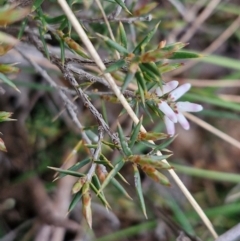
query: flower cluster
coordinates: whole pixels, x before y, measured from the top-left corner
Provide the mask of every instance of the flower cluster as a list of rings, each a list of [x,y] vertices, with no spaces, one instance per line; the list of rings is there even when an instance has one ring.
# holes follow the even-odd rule
[[[162,88],[157,88],[155,92],[157,96],[162,98],[158,104],[159,109],[164,113],[164,120],[168,134],[172,137],[175,133],[175,129],[174,124],[175,123],[179,122],[184,129],[187,130],[190,128],[189,124],[187,120],[184,116],[182,112],[198,112],[202,110],[203,108],[201,105],[193,103],[187,102],[176,102],[176,99],[177,100],[182,96],[191,88],[191,84],[187,83],[182,85],[178,87],[179,82],[174,80],[169,82],[162,86]]]

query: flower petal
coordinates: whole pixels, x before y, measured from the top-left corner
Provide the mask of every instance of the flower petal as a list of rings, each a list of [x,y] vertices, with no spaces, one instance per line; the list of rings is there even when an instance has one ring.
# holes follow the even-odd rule
[[[173,90],[178,86],[179,82],[175,80],[171,81],[162,86],[162,88],[158,87],[156,90],[156,94],[160,97],[167,93],[171,92]]]
[[[178,121],[185,130],[189,130],[190,126],[189,123],[185,117],[182,113],[177,113],[179,114],[176,114]]]
[[[177,118],[176,115],[169,105],[164,101],[161,101],[158,105],[159,109],[173,122],[175,123],[177,122]]]
[[[191,88],[191,84],[187,83],[185,84],[184,84],[180,86],[176,89],[172,91],[169,95],[170,98],[174,101],[175,101],[183,95]]]
[[[183,112],[181,111],[192,112],[198,112],[204,109],[203,108],[201,105],[189,102],[178,102],[176,103],[178,111]]]
[[[173,122],[166,116],[164,116],[164,121],[167,131],[168,134],[172,137],[175,133],[175,127]]]

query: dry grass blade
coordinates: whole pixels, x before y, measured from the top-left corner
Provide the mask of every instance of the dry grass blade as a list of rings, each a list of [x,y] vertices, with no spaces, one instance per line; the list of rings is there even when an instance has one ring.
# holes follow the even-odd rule
[[[217,6],[221,0],[212,0],[206,7],[204,11],[197,17],[190,28],[189,27],[187,31],[184,35],[180,40],[180,42],[186,42],[190,40],[191,38],[195,33],[201,25],[210,15]]]
[[[58,2],[62,8],[68,18],[71,22],[74,28],[85,45],[94,60],[99,68],[103,73],[106,68],[100,57],[89,39],[81,26],[71,10],[65,0],[58,0]],[[210,221],[205,214],[198,204],[187,189],[175,172],[173,170],[169,170],[169,172],[193,207],[202,219],[214,238],[217,238],[218,236],[213,227]],[[120,91],[114,80],[110,74],[106,73],[104,76],[107,81],[118,98],[123,106],[125,108],[129,115],[136,124],[140,121],[130,106],[125,98]],[[141,131],[145,133],[146,132],[145,128],[141,125]],[[161,152],[158,152],[158,155],[162,155]],[[164,162],[168,163],[165,159]]]
[[[204,121],[193,115],[189,113],[184,113],[185,116],[189,119],[210,132],[219,137],[225,141],[240,149],[240,142],[223,132],[212,126]]]

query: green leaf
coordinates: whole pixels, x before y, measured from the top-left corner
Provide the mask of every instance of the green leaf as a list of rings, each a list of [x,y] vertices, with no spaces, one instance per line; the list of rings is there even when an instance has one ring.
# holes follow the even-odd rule
[[[129,199],[132,200],[131,196],[130,196],[121,184],[114,178],[112,178],[111,181],[110,181],[117,190]]]
[[[60,173],[63,174],[69,175],[77,177],[82,177],[86,175],[78,172],[77,172],[69,170],[65,170],[60,168],[50,167],[48,165],[48,168]]]
[[[104,39],[105,43],[107,44],[114,49],[123,54],[127,54],[126,55],[128,54],[128,50],[119,44],[115,42],[107,37],[100,34],[98,34],[96,35]]]
[[[20,69],[16,67],[11,64],[0,64],[0,73],[6,74],[19,73],[20,71]]]
[[[5,83],[16,90],[16,91],[20,92],[20,91],[16,86],[8,77],[1,73],[0,74],[0,78],[3,82],[4,83]]]
[[[138,83],[141,85],[143,92],[146,92],[147,90],[145,80],[143,77],[142,73],[139,71],[137,71],[135,75],[136,78]]]
[[[137,139],[140,129],[142,125],[143,118],[141,117],[138,123],[134,128],[131,135],[129,143],[129,148],[132,149]]]
[[[127,73],[122,86],[122,90],[120,91],[124,92],[127,88],[129,84],[133,79],[135,75],[135,74],[129,71],[128,73]]]
[[[71,171],[76,171],[78,170],[87,164],[91,161],[89,157],[87,158],[86,158],[83,160],[77,163],[68,169],[66,170]],[[69,174],[61,172],[59,176],[55,179],[53,180],[55,181],[60,178],[62,178],[67,175]]]
[[[117,4],[121,6],[128,14],[132,15],[132,14],[128,9],[125,4],[122,0],[114,0]]]
[[[100,156],[100,159],[104,161],[104,163],[103,164],[108,166],[111,170],[115,167],[113,165],[102,153]],[[116,175],[120,178],[121,178],[121,180],[128,184],[129,184],[125,178],[118,172]]]
[[[155,29],[152,29],[142,41],[137,45],[133,51],[134,54],[138,54],[137,55],[141,53],[145,47],[149,42],[152,38],[156,32],[160,23],[160,22],[153,28]]]
[[[93,188],[91,185],[92,190],[96,193],[98,193],[98,191],[101,187],[101,184],[96,174],[94,174],[92,178],[92,182]],[[103,192],[100,192],[98,196],[102,202],[105,206],[106,208],[110,208],[110,206],[106,200]]]
[[[32,8],[31,12],[32,11],[33,12],[39,8],[42,4],[44,1],[45,0],[34,0]]]
[[[140,95],[143,107],[144,106],[145,108],[145,96],[143,88],[142,90],[142,85],[138,82],[140,81],[137,81],[138,89],[138,91]]]
[[[178,42],[168,45],[164,46],[166,47],[160,48],[163,50],[175,52],[183,48],[187,45],[186,43]]]
[[[90,186],[91,188],[94,192],[99,198],[105,207],[111,209],[111,208],[109,204],[105,198],[102,194],[102,190],[99,190],[91,181]]]
[[[169,72],[173,70],[178,69],[178,68],[183,66],[183,64],[181,63],[164,63],[166,64],[162,64],[158,67],[160,72],[163,73]]]
[[[50,17],[46,15],[44,15],[44,17],[45,21],[49,24],[58,24],[63,22],[67,20],[66,16],[64,15],[60,15],[56,17]]]
[[[180,51],[178,52],[174,52],[169,59],[183,59],[196,58],[200,58],[204,56],[202,55],[197,53],[184,51]]]
[[[79,192],[75,194],[70,204],[68,209],[68,213],[71,212],[80,200],[82,196],[82,194],[83,193]]]
[[[169,155],[154,156],[146,155],[133,155],[129,157],[128,156],[128,161],[130,161],[136,164],[141,165],[148,165],[152,166],[156,168],[165,169],[169,169],[173,168],[167,163],[161,161],[164,160],[171,156],[171,154]]]
[[[11,118],[12,114],[13,113],[9,112],[0,111],[0,122],[9,121],[14,121],[17,119],[13,119],[9,118],[10,116]]]
[[[44,37],[44,32],[43,34],[44,31],[40,28],[39,27],[39,31],[41,42],[42,42],[45,54],[48,59],[49,61],[50,59],[50,57],[47,45]]]
[[[240,183],[240,175],[235,173],[230,173],[214,171],[201,169],[200,168],[190,167],[173,163],[171,163],[176,169],[177,172],[182,173],[195,177],[213,180],[223,182],[225,182]]]
[[[127,49],[127,45],[128,47],[127,42],[128,42],[125,30],[123,25],[122,22],[119,22],[119,30],[120,38],[120,42],[123,47]]]
[[[123,151],[126,156],[128,156],[132,155],[132,152],[130,148],[129,148],[127,143],[122,129],[119,123],[118,124],[118,132],[121,146]]]
[[[142,211],[145,217],[148,218],[147,216],[145,203],[142,190],[141,179],[139,171],[137,167],[137,165],[133,164],[134,172],[134,180],[137,193],[139,198]]]
[[[126,64],[126,61],[122,59],[121,59],[117,61],[116,62],[105,69],[104,73],[110,73],[116,71],[122,67]]]
[[[20,30],[19,30],[17,38],[20,39],[22,38],[23,34],[28,22],[28,18],[26,18],[22,21],[21,25]]]
[[[97,195],[103,191],[103,190],[108,184],[114,176],[118,173],[125,163],[125,161],[124,160],[120,160],[114,167],[110,172],[107,177],[102,184],[100,189],[99,190]]]

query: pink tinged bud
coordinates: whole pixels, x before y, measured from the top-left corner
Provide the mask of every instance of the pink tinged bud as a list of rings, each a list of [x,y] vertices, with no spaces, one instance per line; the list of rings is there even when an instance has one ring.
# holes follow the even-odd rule
[[[159,109],[173,122],[176,123],[177,121],[176,115],[169,105],[164,101],[161,101],[158,105]]]
[[[167,93],[168,93],[175,89],[178,85],[179,84],[178,81],[174,80],[172,81],[171,81],[162,86],[162,88],[160,88],[160,87],[156,89],[156,94],[160,97]]]
[[[203,107],[201,105],[193,103],[187,102],[177,102],[176,105],[177,105],[177,109],[181,112],[183,111],[188,112],[198,112],[203,110]]]
[[[185,130],[189,130],[190,126],[189,123],[185,117],[182,113],[178,113],[177,116],[178,121]]]
[[[184,84],[180,86],[176,89],[172,91],[169,95],[172,100],[175,101],[185,94],[191,87],[191,84],[187,83],[185,84]]]
[[[164,121],[167,131],[168,134],[172,137],[175,133],[175,128],[174,124],[168,117],[164,116]]]

